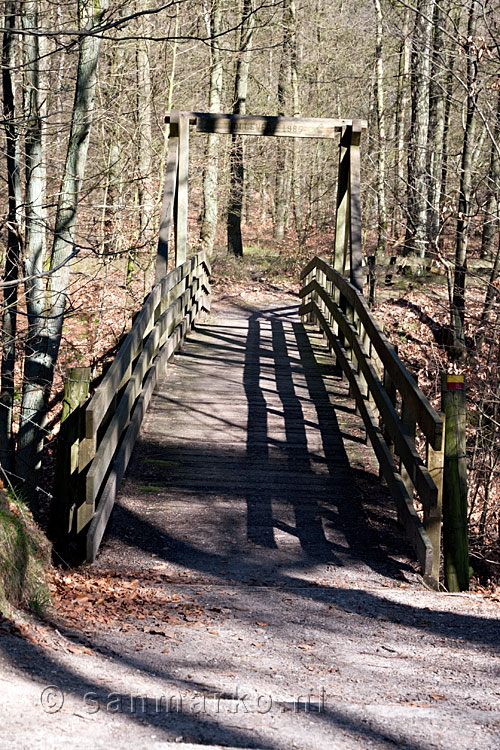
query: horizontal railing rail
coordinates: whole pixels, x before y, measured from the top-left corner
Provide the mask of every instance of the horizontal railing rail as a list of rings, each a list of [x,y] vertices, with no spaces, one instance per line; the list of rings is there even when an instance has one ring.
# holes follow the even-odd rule
[[[79,428],[71,452],[73,469],[71,479],[72,487],[68,494],[72,501],[61,519],[62,525],[74,538],[85,536],[86,541],[85,559],[90,562],[94,560],[108,521],[136,439],[156,384],[168,361],[180,346],[202,310],[210,311],[210,269],[205,250],[195,255],[166,275],[152,290],[134,321],[115,358],[90,399],[79,407]]]
[[[349,381],[351,391],[380,465],[380,470],[396,503],[399,519],[403,523],[426,578],[432,585],[437,586],[439,579],[443,456],[443,415],[436,412],[398,356],[397,352],[380,328],[365,299],[358,289],[323,259],[315,256],[301,272],[302,288],[299,296],[304,300],[299,312],[308,321],[318,325],[325,336],[338,364]],[[426,461],[422,460],[416,446],[417,428],[421,433],[426,449]],[[418,515],[415,499],[422,505],[423,522]]]

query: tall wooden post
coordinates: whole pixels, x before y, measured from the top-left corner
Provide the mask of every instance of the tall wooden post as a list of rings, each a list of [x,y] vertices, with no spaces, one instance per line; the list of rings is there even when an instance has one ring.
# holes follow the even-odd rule
[[[437,489],[437,501],[435,507],[431,508],[429,512],[424,515],[424,527],[430,539],[433,549],[433,556],[432,571],[430,575],[430,582],[437,589],[439,584],[441,540],[443,493],[444,463],[444,452],[446,417],[444,413],[440,413],[443,423],[443,431],[441,439],[441,445],[435,449],[427,442],[426,464],[432,479]]]
[[[362,294],[363,290],[362,245],[361,205],[360,184],[360,143],[362,128],[362,124],[361,120],[353,120],[350,153],[349,168],[350,228],[350,281]]]
[[[177,187],[175,207],[175,265],[176,267],[185,262],[187,251],[188,202],[188,178],[189,156],[189,117],[187,113],[181,112],[178,116],[179,152],[177,178]]]
[[[333,265],[338,272],[344,274],[346,270],[349,236],[349,176],[350,168],[349,164],[350,156],[350,149],[352,130],[352,126],[345,126],[342,131],[339,147],[339,158],[336,212],[335,239]]]
[[[80,406],[86,399],[89,394],[91,367],[76,367],[68,370],[64,385],[64,394],[54,482],[54,497],[51,504],[50,519],[50,535],[56,546],[72,531],[73,509],[78,501],[79,485],[78,479],[79,473],[79,446],[81,434],[80,425]]]
[[[160,282],[167,272],[169,251],[177,183],[178,159],[179,145],[178,128],[179,118],[178,113],[172,112],[169,119],[170,125],[168,143],[167,161],[165,173],[165,179],[162,204],[155,276],[155,284]]]
[[[445,583],[448,591],[469,590],[469,555],[468,542],[466,452],[466,400],[464,376],[442,373],[442,409],[446,416],[443,492],[443,542]]]

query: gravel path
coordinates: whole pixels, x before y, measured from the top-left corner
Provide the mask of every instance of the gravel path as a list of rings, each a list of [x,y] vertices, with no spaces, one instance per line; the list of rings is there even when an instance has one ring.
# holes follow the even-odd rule
[[[141,433],[105,542],[95,566],[67,578],[73,591],[77,575],[92,593],[74,600],[74,619],[66,617],[64,630],[45,625],[33,626],[27,639],[4,630],[0,640],[1,748],[134,747],[328,748],[493,749],[500,747],[498,652],[500,634],[498,605],[473,594],[449,595],[430,592],[422,584],[397,525],[386,491],[378,484],[374,460],[343,383],[332,369],[320,339],[306,336],[289,299],[274,308],[223,310],[198,328],[160,386]],[[111,588],[116,601],[113,614],[99,615]],[[132,592],[135,608],[124,609],[125,592]]]

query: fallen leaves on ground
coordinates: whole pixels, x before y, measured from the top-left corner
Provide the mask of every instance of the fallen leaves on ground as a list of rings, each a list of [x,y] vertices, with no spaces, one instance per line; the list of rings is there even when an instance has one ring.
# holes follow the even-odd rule
[[[173,631],[165,631],[163,626],[210,625],[211,621],[203,608],[199,606],[196,599],[188,595],[172,592],[168,585],[171,581],[168,576],[156,571],[133,571],[126,573],[115,571],[72,571],[70,575],[54,570],[50,584],[54,605],[58,614],[66,625],[84,630],[103,628],[113,628],[119,625],[122,630],[127,631],[132,626],[152,635],[157,634],[172,637]],[[162,624],[157,627],[138,623],[147,619]]]

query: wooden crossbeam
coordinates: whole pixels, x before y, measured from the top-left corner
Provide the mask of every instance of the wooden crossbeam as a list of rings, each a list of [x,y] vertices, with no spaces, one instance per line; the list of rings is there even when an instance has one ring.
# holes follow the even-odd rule
[[[189,119],[189,123],[196,126],[197,132],[204,133],[235,134],[261,136],[273,136],[319,138],[334,138],[347,127],[357,124],[361,130],[367,130],[367,122],[363,120],[357,120],[326,118],[291,118],[287,117],[240,115],[217,113],[183,112],[182,114]],[[166,122],[171,122],[171,113],[164,118]]]

